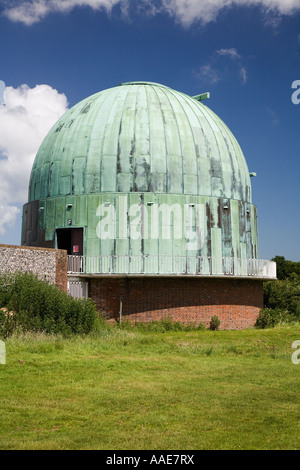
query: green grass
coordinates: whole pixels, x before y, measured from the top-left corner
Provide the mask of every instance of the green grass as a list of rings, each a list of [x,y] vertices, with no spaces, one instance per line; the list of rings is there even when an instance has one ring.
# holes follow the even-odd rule
[[[43,449],[167,450],[212,449],[299,449],[300,423],[299,393],[300,377],[300,366],[292,363],[292,342],[300,339],[300,326],[283,326],[268,330],[220,331],[169,331],[162,333],[132,329],[111,328],[94,335],[64,339],[57,336],[31,335],[6,339],[6,365],[0,365],[0,449]]]

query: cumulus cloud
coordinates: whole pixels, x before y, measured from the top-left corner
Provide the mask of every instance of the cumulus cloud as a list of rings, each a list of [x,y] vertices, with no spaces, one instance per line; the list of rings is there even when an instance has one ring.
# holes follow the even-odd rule
[[[216,20],[219,13],[223,10],[235,6],[251,7],[256,6],[261,7],[264,12],[272,14],[276,13],[282,15],[289,15],[300,10],[299,0],[225,0],[221,2],[218,0],[162,0],[162,2],[170,14],[183,24],[188,26],[195,21],[199,21],[206,23]]]
[[[10,5],[4,10],[3,14],[13,21],[17,22],[21,22],[29,26],[40,21],[51,13],[67,13],[76,7],[88,6],[95,10],[105,9],[109,13],[115,5],[120,4],[123,11],[125,12],[129,0],[19,0],[10,2]]]
[[[21,22],[28,25],[35,23],[41,20],[50,13],[55,12],[67,12],[76,7],[87,6],[95,10],[103,9],[110,12],[114,6],[119,5],[122,11],[128,14],[130,7],[134,11],[141,11],[154,15],[162,12],[166,12],[173,17],[184,26],[188,26],[197,20],[204,24],[215,20],[220,12],[225,9],[235,6],[243,6],[248,7],[257,6],[263,9],[267,14],[275,15],[290,15],[300,10],[299,0],[222,0],[177,0],[140,0],[137,5],[137,0],[14,0],[9,2],[9,6],[4,10],[4,15],[14,21]]]
[[[8,226],[12,226],[20,210],[18,206],[27,202],[28,183],[31,169],[35,155],[43,139],[52,126],[67,109],[67,100],[65,95],[61,94],[48,85],[38,85],[33,88],[25,85],[15,88],[8,86],[5,90],[5,105],[0,105],[0,234],[5,232]]]

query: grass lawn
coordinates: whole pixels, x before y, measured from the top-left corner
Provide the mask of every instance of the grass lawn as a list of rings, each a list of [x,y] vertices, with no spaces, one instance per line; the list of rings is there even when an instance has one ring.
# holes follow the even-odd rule
[[[68,450],[85,449],[125,450],[272,449],[300,449],[300,409],[299,404],[300,366],[292,363],[292,342],[300,339],[300,326],[281,326],[267,330],[250,329],[242,331],[168,331],[164,333],[144,332],[137,329],[126,330],[111,328],[93,335],[68,339],[53,336],[31,335],[6,339],[6,365],[0,365],[0,449]]]

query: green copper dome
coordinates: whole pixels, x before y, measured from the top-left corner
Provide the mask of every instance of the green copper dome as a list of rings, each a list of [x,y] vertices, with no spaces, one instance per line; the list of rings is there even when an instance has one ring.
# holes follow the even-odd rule
[[[147,192],[173,194],[184,194],[221,197],[251,202],[251,188],[248,168],[240,146],[231,132],[221,119],[205,105],[191,97],[162,85],[148,82],[131,82],[99,92],[81,101],[64,114],[46,136],[37,154],[32,170],[29,192],[29,202],[49,197],[110,192],[115,193]]]
[[[109,273],[147,273],[151,274],[180,272],[223,273],[231,270],[237,259],[256,259],[258,255],[257,219],[255,206],[251,203],[251,186],[248,168],[239,144],[224,122],[202,102],[205,95],[192,97],[162,85],[148,82],[129,82],[97,93],[81,101],[64,114],[52,128],[41,145],[32,168],[29,191],[29,202],[24,205],[22,244],[66,249],[69,255],[83,255],[83,260],[90,265],[79,268],[90,272]],[[223,265],[223,259],[229,260],[229,264]]]

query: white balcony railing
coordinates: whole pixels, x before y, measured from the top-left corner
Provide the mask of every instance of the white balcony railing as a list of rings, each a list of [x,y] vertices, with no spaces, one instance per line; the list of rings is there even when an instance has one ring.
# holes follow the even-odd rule
[[[73,274],[100,275],[122,275],[181,275],[214,276],[253,277],[267,279],[276,279],[276,263],[272,261],[257,259],[228,258],[173,256],[155,255],[142,255],[124,256],[68,256],[68,272]]]

